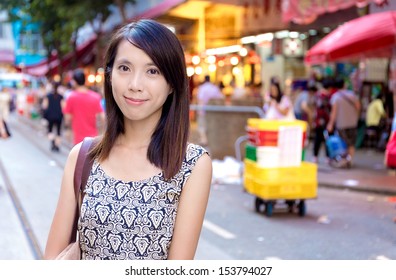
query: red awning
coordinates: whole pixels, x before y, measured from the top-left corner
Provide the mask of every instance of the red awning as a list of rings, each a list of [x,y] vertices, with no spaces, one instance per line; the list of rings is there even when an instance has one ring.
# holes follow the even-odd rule
[[[393,49],[396,48],[396,11],[385,12],[367,15],[350,21],[339,27],[325,37],[314,46],[306,53],[305,60],[306,64],[319,64],[327,62],[355,59],[370,57],[391,57]]]
[[[154,18],[162,15],[172,8],[186,1],[187,0],[165,0],[160,3],[138,15],[134,15],[130,21],[142,18]]]
[[[64,56],[61,62],[62,68],[64,70],[69,70],[74,56],[76,60],[77,64],[86,64],[93,59],[89,58],[94,55],[93,52],[96,41],[96,36],[77,47],[76,53],[72,52],[69,53]],[[58,68],[60,61],[56,56],[52,56],[49,61],[46,59],[34,65],[27,66],[24,70],[26,73],[37,76],[43,76],[49,74],[57,74]]]
[[[378,4],[376,5],[381,5],[388,0],[326,0],[328,1],[308,0],[304,1],[298,0],[287,0],[283,1],[282,10],[282,18],[284,22],[293,22],[297,24],[309,24],[315,21],[317,17],[325,13],[331,13],[352,7],[352,6],[363,7],[367,6],[371,2]]]

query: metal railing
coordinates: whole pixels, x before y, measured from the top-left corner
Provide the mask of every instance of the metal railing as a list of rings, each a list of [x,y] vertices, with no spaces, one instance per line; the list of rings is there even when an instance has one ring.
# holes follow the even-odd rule
[[[242,112],[249,113],[249,112],[258,114],[260,118],[264,118],[264,112],[261,107],[255,106],[244,106],[224,105],[201,105],[191,104],[190,107],[191,110],[202,111],[200,110],[207,111],[228,112]]]

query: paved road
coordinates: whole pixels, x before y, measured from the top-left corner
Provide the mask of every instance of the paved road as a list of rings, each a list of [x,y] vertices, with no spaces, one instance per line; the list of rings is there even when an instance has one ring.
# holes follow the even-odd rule
[[[233,238],[227,239],[212,231],[204,230],[201,235],[205,240],[209,240],[224,252],[236,259],[286,259],[290,260],[321,259],[341,260],[346,259],[356,260],[389,259],[396,259],[396,225],[393,221],[396,211],[395,204],[390,197],[381,195],[322,187],[319,187],[317,199],[307,200],[307,213],[305,217],[299,217],[297,213],[288,213],[285,204],[279,203],[275,208],[273,216],[269,218],[262,214],[256,213],[254,207],[254,197],[242,191],[240,185],[213,185],[206,219],[211,222],[226,230]]]
[[[243,192],[241,185],[213,184],[210,199],[197,252],[196,259],[375,259],[396,259],[396,238],[394,234],[396,225],[392,219],[396,215],[395,204],[389,196],[336,189],[318,188],[318,199],[307,201],[307,215],[302,218],[295,213],[287,213],[280,202],[275,209],[273,217],[269,218],[255,212],[253,207],[254,199],[252,195]],[[40,259],[44,249],[48,232],[57,201],[63,168],[69,147],[63,147],[60,155],[49,152],[49,144],[44,135],[44,130],[35,128],[13,119],[12,124],[14,134],[12,139],[0,143],[0,249],[0,259]]]

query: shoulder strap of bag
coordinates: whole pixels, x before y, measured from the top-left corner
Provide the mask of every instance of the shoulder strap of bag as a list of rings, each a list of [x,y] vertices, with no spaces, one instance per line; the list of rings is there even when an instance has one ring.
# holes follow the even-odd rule
[[[355,104],[349,97],[345,95],[343,91],[341,91],[340,94],[341,97],[345,100],[357,111],[357,108]]]
[[[90,150],[94,142],[94,138],[86,137],[83,141],[79,151],[74,174],[74,191],[76,198],[77,202],[77,207],[74,221],[73,226],[73,233],[71,237],[71,242],[76,242],[76,236],[75,234],[77,231],[78,220],[80,212],[80,195],[84,189],[86,185],[90,172],[93,163],[93,159],[88,156]]]

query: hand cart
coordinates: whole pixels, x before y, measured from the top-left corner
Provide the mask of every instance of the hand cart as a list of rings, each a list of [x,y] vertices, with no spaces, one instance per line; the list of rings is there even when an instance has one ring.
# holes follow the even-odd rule
[[[253,160],[244,159],[244,185],[247,192],[256,196],[255,203],[255,211],[265,213],[268,217],[272,216],[275,205],[282,200],[286,203],[291,213],[297,205],[298,214],[303,217],[306,213],[306,208],[305,199],[312,199],[317,197],[317,165],[312,163],[304,162],[299,167],[283,167],[265,168],[258,166]]]
[[[255,203],[255,208],[257,212],[263,212],[268,216],[272,216],[274,207],[278,202],[283,201],[286,203],[290,212],[297,208],[299,216],[304,216],[306,213],[306,207],[305,200],[316,198],[317,194],[317,164],[302,161],[304,157],[304,152],[303,147],[305,147],[307,123],[303,121],[279,121],[259,119],[249,119],[247,128],[248,136],[248,141],[245,154],[243,176],[245,190],[249,193],[256,196]],[[290,135],[290,130],[294,133]]]

